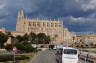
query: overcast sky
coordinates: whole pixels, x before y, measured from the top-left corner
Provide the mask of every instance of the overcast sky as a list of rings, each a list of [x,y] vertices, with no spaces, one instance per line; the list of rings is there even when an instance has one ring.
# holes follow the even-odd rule
[[[31,18],[40,17],[45,17],[49,18],[49,17],[53,19],[53,18],[55,19],[59,18],[63,20],[64,22],[64,26],[68,28],[70,30],[68,31],[81,32],[96,32],[96,0],[0,0],[0,27],[5,27],[9,30],[15,30],[16,19],[18,11],[23,10],[24,10],[25,16],[27,16]]]

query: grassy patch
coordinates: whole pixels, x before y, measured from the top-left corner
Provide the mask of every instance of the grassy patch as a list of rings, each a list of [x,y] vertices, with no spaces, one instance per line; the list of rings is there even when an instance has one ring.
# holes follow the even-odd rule
[[[28,63],[30,61],[28,60],[20,60],[19,63]]]
[[[23,53],[21,54],[16,54],[16,63],[28,63],[31,58],[33,57],[34,53]],[[14,57],[13,55],[0,55],[0,63],[13,63]]]

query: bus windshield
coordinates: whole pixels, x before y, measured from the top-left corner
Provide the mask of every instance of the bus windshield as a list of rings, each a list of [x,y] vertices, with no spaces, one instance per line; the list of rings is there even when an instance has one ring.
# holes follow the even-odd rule
[[[77,54],[77,50],[71,49],[64,49],[64,54]]]

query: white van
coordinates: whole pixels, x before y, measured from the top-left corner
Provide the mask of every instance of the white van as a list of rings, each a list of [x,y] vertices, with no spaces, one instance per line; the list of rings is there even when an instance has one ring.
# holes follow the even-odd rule
[[[62,56],[62,63],[78,63],[78,50],[74,48],[68,47],[63,47]]]
[[[78,63],[78,50],[74,48],[68,47],[64,47],[59,49],[58,48],[56,55],[56,59],[57,63]]]

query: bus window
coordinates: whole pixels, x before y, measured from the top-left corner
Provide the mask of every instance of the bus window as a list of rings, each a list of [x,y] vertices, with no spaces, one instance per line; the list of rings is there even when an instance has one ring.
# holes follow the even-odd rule
[[[64,54],[77,54],[77,50],[69,49],[64,49]]]

